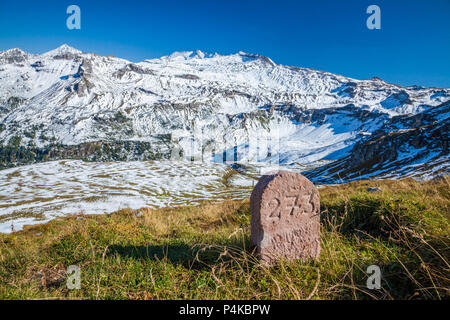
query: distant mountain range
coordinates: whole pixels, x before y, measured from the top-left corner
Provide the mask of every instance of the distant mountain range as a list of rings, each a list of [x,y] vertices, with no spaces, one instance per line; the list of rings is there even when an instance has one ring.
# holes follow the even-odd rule
[[[30,54],[16,48],[0,52],[0,168],[42,161],[67,158],[97,161],[165,159],[173,156],[175,150],[183,150],[181,155],[197,159],[204,153],[203,161],[221,161],[224,152],[233,152],[233,159],[242,162],[279,160],[283,165],[315,168],[304,173],[314,181],[333,183],[337,181],[374,177],[417,176],[430,177],[449,172],[449,142],[450,89],[400,86],[378,79],[358,80],[322,71],[276,64],[267,57],[241,52],[230,55],[210,54],[199,51],[177,52],[170,55],[137,63],[114,57],[82,52],[67,45],[43,54]],[[262,136],[277,136],[277,146],[262,154],[248,142]]]

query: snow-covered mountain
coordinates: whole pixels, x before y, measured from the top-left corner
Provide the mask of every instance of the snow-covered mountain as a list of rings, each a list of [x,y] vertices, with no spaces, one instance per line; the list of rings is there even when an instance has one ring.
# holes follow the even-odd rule
[[[408,174],[420,167],[423,173],[448,171],[448,133],[450,89],[396,86],[377,78],[358,80],[321,71],[275,64],[270,58],[242,52],[230,55],[211,54],[198,51],[176,52],[170,55],[137,63],[114,57],[82,52],[64,44],[56,49],[40,55],[27,53],[19,49],[10,49],[0,53],[0,168],[31,162],[65,158],[92,160],[139,160],[171,157],[182,148],[183,154],[197,159],[222,161],[224,151],[232,154],[233,161],[267,161],[276,157],[285,165],[329,164],[308,173],[312,179],[327,181],[338,177],[353,179],[363,175],[367,177],[388,173],[383,168],[389,168],[389,174]],[[251,142],[267,136],[276,138],[276,143],[264,153]]]

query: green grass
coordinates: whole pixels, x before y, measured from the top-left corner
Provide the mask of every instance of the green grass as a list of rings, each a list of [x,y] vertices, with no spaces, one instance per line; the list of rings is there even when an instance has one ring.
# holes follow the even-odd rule
[[[260,265],[249,248],[249,229],[250,217],[248,201],[205,202],[197,207],[166,208],[157,210],[141,209],[142,215],[135,215],[136,211],[124,210],[108,215],[78,215],[57,219],[45,224],[28,227],[17,233],[0,235],[0,298],[5,299],[449,299],[449,270],[449,178],[442,179],[421,183],[409,179],[397,181],[363,181],[321,188],[321,258],[316,262],[282,261],[271,267]],[[379,265],[382,273],[382,289],[368,290],[366,268],[371,264]],[[69,290],[66,286],[66,268],[74,264],[81,268],[81,290]],[[366,187],[380,187],[382,192],[370,193]]]

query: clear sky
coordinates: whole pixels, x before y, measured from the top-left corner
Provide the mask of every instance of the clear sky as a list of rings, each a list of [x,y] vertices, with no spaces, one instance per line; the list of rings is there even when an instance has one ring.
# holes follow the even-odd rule
[[[172,52],[199,49],[203,51],[227,54],[242,51],[268,56],[277,63],[319,69],[360,79],[377,76],[387,81],[403,85],[414,85],[450,87],[450,0],[340,0],[271,0],[189,0],[181,1],[108,0],[35,1],[0,0],[0,50],[17,47],[32,53],[41,53],[66,43],[83,51],[94,52],[104,55],[112,54],[135,62],[148,58],[155,58]],[[81,9],[81,30],[69,30],[66,26],[66,7],[76,3]],[[371,3],[381,7],[381,30],[369,30],[366,26],[367,15],[366,10]]]

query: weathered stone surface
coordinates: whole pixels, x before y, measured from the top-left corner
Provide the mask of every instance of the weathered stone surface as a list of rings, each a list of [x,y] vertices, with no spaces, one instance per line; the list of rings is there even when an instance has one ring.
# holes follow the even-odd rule
[[[311,182],[301,174],[285,171],[278,171],[274,173],[262,176],[254,188],[250,197],[251,220],[251,242],[256,248],[257,255],[262,262],[270,264],[280,258],[305,260],[318,258],[320,254],[320,199],[319,192]]]

